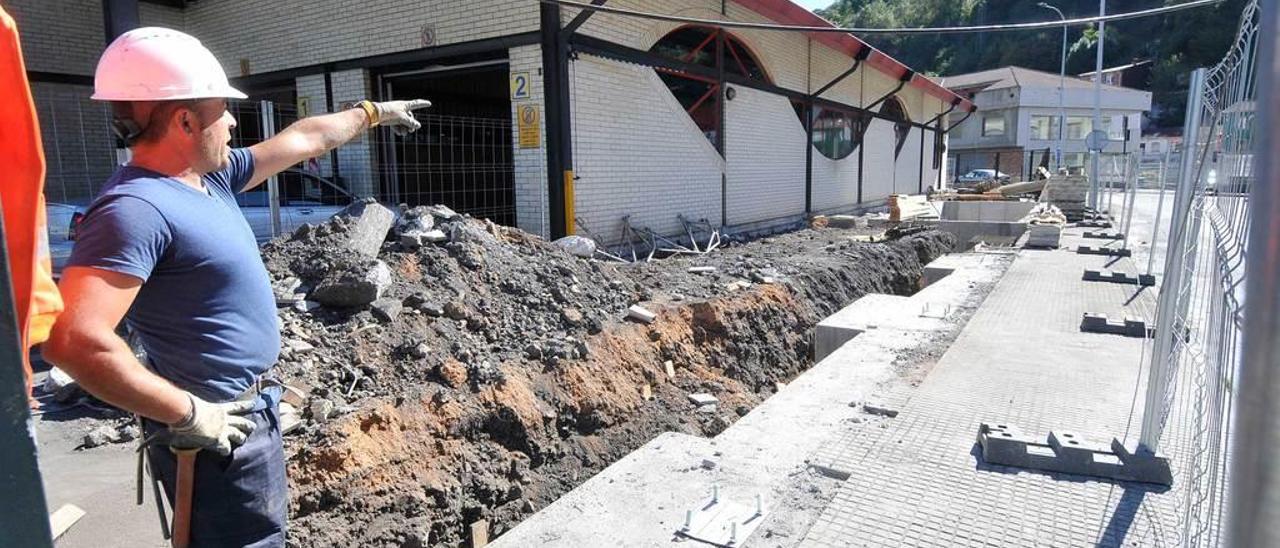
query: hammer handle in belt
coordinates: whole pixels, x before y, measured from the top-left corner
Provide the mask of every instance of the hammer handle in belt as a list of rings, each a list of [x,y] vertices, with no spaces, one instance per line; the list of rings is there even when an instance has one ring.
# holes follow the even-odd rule
[[[194,471],[198,449],[175,449],[177,460],[177,481],[174,504],[173,529],[172,543],[174,548],[185,548],[189,545],[193,495]]]

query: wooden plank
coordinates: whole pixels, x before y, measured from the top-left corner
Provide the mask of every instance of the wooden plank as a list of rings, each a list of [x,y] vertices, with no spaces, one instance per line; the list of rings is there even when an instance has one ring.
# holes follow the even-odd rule
[[[53,539],[57,539],[85,515],[85,512],[80,508],[72,504],[65,504],[49,516],[51,530]]]
[[[481,520],[471,524],[470,528],[471,536],[471,548],[482,548],[488,544],[488,524],[487,520]]]

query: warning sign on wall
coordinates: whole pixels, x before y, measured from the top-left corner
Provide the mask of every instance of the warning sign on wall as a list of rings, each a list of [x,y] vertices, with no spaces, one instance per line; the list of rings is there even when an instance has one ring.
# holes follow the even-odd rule
[[[520,148],[540,148],[539,111],[538,105],[522,104],[517,106],[518,130],[518,140]]]

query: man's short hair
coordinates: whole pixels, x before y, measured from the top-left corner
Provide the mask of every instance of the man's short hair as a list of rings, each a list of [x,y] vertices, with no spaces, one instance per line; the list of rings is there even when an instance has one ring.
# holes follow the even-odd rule
[[[158,141],[166,134],[172,114],[182,107],[198,113],[195,100],[174,100],[170,101],[146,102],[113,102],[113,124],[119,137],[129,146],[141,143],[150,143]]]

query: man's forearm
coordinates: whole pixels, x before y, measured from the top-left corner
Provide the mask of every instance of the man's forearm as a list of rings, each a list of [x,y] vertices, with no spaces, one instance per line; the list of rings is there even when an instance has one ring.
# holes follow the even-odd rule
[[[372,125],[386,125],[401,135],[419,129],[421,125],[414,117],[412,111],[430,106],[430,102],[425,100],[409,100],[374,103],[362,102],[361,106],[336,113],[305,118],[291,125],[274,137],[250,147],[255,161],[254,173],[249,183],[241,192],[250,190],[271,176],[309,158],[317,157],[351,140]]]
[[[186,393],[145,368],[136,358],[126,343],[116,335],[102,335],[101,339],[88,344],[82,341],[79,349],[58,348],[59,341],[50,340],[52,353],[46,351],[47,357],[68,372],[86,391],[104,401],[126,410],[166,424],[175,423],[183,419],[190,410],[191,404]]]
[[[335,113],[308,117],[293,123],[275,138],[295,140],[305,148],[304,158],[316,157],[349,141],[369,127],[369,117],[363,109],[355,108]]]

